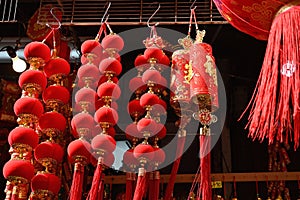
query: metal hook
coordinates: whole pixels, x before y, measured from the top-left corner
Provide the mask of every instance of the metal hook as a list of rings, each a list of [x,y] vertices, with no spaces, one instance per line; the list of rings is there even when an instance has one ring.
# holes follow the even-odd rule
[[[101,25],[103,23],[104,19],[107,14],[109,9],[110,9],[111,3],[110,1],[108,4],[108,7],[107,7],[105,12],[101,20]],[[106,18],[106,22],[108,20],[109,14]]]
[[[57,7],[54,7],[50,9],[50,12],[53,17],[57,22],[58,23],[58,27],[55,28],[49,24],[48,23],[46,24],[49,28],[54,29],[56,30],[61,28],[61,24],[62,25],[60,21],[53,12],[53,9],[57,8],[61,10],[59,11],[64,11],[62,9]]]
[[[147,26],[150,28],[151,28],[150,23],[150,21],[159,10],[160,9],[160,5],[158,2],[158,7],[155,11],[149,18],[147,22]],[[156,24],[153,25],[156,26],[160,23],[158,21]]]
[[[197,6],[196,6],[193,8],[192,8],[196,2],[196,0],[194,0],[194,1],[190,7],[190,10],[192,10],[196,9]]]

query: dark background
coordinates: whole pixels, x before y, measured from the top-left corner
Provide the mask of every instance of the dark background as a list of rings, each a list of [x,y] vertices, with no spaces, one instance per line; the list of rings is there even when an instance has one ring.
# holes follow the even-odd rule
[[[258,77],[263,59],[267,42],[257,40],[237,30],[228,24],[212,25],[199,25],[201,29],[207,30],[204,42],[211,44],[213,48],[213,52],[219,70],[225,85],[227,100],[227,109],[225,125],[230,132],[232,172],[262,172],[267,171],[268,159],[267,146],[266,142],[260,143],[247,138],[247,130],[244,129],[246,122],[247,114],[241,121],[237,121],[250,99]],[[21,2],[19,8],[21,10],[18,23],[0,23],[0,37],[26,37],[26,24],[28,20],[39,6],[39,1],[30,0]],[[179,173],[187,173],[191,174],[196,173],[199,162],[198,153],[199,149],[197,140],[195,140],[185,153],[180,166]],[[61,27],[63,31],[70,36],[75,37],[76,41],[75,47],[79,47],[82,41],[78,38],[90,37],[93,38],[99,27],[95,26],[87,27]],[[224,160],[224,156],[222,152],[222,142],[219,140],[212,152],[212,173],[218,173],[223,172],[226,166],[222,166],[222,160]],[[237,193],[240,200],[255,199],[256,196],[255,183],[237,183]],[[0,63],[0,77],[6,80],[17,82],[19,74],[13,72],[10,64]],[[299,150],[295,151],[289,150],[289,154],[292,162],[288,167],[288,171],[299,171],[300,165],[299,159],[296,158],[300,156]],[[134,59],[138,52],[135,52],[130,55],[122,55],[123,72],[132,68]],[[1,168],[9,158],[7,152],[9,147],[5,140],[5,133],[1,137]],[[187,193],[190,188],[190,184],[183,184],[175,186],[175,195],[179,196]],[[187,31],[187,25],[174,25],[170,26],[159,26],[179,31],[185,34]],[[133,28],[142,27],[140,26],[112,26],[114,32],[118,33]],[[296,199],[297,191],[297,182],[287,182],[291,189],[291,193],[292,199]],[[266,183],[259,183],[261,195],[266,198]],[[0,124],[2,130],[9,130],[14,126],[3,122]],[[3,200],[5,181],[1,176],[1,197]],[[162,170],[166,173],[171,169],[171,165]],[[171,124],[175,119],[172,115],[169,119]],[[72,66],[76,70],[79,66],[73,63]],[[170,108],[169,112],[172,112]]]

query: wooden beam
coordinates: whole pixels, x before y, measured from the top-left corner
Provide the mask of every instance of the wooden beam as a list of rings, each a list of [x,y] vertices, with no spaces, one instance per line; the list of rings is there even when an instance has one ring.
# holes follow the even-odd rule
[[[295,181],[300,179],[300,172],[252,172],[250,173],[225,173],[211,174],[212,181],[233,182],[234,180],[237,182],[245,182],[266,181],[278,181],[282,180],[289,181]],[[115,175],[113,176],[106,176],[105,178],[105,182],[109,184],[125,184],[126,182],[126,176],[124,175]],[[193,174],[177,174],[176,179],[176,183],[191,183],[195,180],[195,175]],[[169,181],[170,175],[161,174],[161,181],[162,183],[166,183]]]

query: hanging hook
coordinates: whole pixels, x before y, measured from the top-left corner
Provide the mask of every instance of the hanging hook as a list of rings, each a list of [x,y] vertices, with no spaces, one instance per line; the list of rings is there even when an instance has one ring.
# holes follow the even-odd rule
[[[149,18],[147,22],[147,26],[150,28],[151,28],[150,23],[150,21],[155,15],[159,10],[160,9],[160,5],[158,2],[158,7],[155,11]],[[156,26],[160,23],[158,21],[156,24],[153,25]]]
[[[61,12],[62,10],[63,9],[56,7],[54,7],[50,9],[50,12],[51,14],[58,24],[58,28],[57,26],[56,28],[51,25],[48,23],[46,25],[53,30],[53,29],[56,30],[60,29],[62,24],[61,23],[61,22],[53,12],[54,9],[56,8],[60,9]]]
[[[194,1],[190,7],[190,10],[195,10],[197,6],[195,6],[193,5],[195,5],[196,1],[197,0],[194,0]],[[194,6],[194,8],[192,8],[193,6]]]
[[[108,16],[105,18],[107,19],[105,21],[109,20],[108,19],[109,15],[108,15],[107,14],[109,9],[110,9],[111,3],[110,1],[108,4],[108,7],[107,7],[103,16],[101,20],[101,24],[102,24],[106,15]]]

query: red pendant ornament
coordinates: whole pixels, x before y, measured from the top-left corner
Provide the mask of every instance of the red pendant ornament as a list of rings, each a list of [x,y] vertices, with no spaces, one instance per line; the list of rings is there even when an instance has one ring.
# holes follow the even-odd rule
[[[291,3],[288,3],[279,9],[272,22],[266,51],[259,78],[252,98],[246,110],[250,109],[250,114],[247,126],[249,130],[249,137],[262,141],[267,138],[270,145],[277,141],[285,144],[294,143],[294,149],[298,149],[300,138],[300,129],[299,120],[300,122],[299,95],[300,76],[299,69],[299,53],[300,49],[299,40],[300,33],[298,20],[300,15],[300,3],[296,1]],[[268,93],[264,90],[268,87]]]
[[[61,181],[59,177],[53,174],[49,173],[40,173],[33,177],[33,178],[31,182],[31,191],[30,200],[37,200],[43,198],[50,198],[54,199],[58,194],[59,191],[61,187]]]

